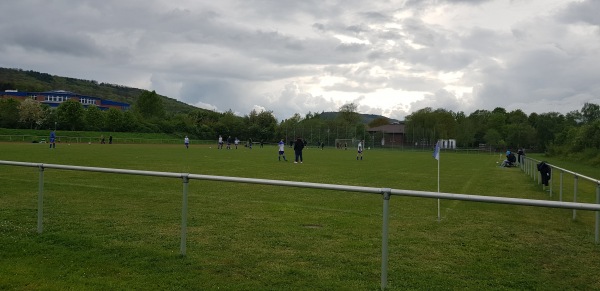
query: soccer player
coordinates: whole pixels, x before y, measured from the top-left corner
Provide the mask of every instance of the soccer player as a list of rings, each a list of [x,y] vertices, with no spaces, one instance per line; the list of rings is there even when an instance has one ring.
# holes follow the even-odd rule
[[[52,131],[51,132],[49,138],[50,148],[55,148],[55,141],[56,135],[54,130]]]
[[[221,135],[219,135],[218,142],[218,149],[222,149],[223,145],[223,139]]]
[[[235,147],[235,149],[238,149],[239,140],[236,136],[234,141]]]
[[[185,136],[184,141],[184,142],[186,149],[189,148],[189,140],[188,136]]]
[[[284,161],[288,162],[284,154],[285,143],[284,142],[282,138],[278,144],[279,148],[279,154],[278,158],[280,162],[282,155],[284,160]]]
[[[304,143],[302,139],[299,136],[294,144],[295,158],[295,159],[294,163],[298,163],[298,161],[301,163],[303,163],[303,159],[302,152],[304,147]]]
[[[363,158],[364,142],[364,140],[360,140],[362,141],[359,141],[358,146],[358,150],[356,158],[356,160],[359,160],[359,156],[360,156],[360,160],[364,159]]]

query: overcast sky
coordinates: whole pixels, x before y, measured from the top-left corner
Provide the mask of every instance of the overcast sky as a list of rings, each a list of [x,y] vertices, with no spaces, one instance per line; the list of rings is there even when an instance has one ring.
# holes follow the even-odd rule
[[[536,0],[412,0],[397,1],[342,0],[211,0],[143,0],[139,1],[111,0],[21,0],[17,1],[1,0],[0,5],[0,66],[34,71],[152,90],[195,106],[223,112],[230,109],[242,116],[253,110],[271,110],[278,119],[288,118],[295,113],[337,111],[341,105],[354,102],[360,113],[378,114],[401,120],[413,111],[428,107],[471,113],[475,110],[502,107],[509,111],[520,109],[526,113],[567,112],[581,109],[585,102],[600,104],[600,1]]]

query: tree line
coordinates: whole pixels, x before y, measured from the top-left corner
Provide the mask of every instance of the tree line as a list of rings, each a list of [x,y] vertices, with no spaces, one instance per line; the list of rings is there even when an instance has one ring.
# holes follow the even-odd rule
[[[455,112],[443,109],[423,108],[406,117],[405,123],[406,133],[406,138],[409,143],[425,143],[432,144],[439,139],[455,139],[459,147],[471,148],[483,145],[501,149],[512,149],[523,148],[555,155],[576,157],[600,166],[600,105],[592,103],[585,103],[581,110],[571,111],[564,115],[556,112],[526,114],[520,109],[508,112],[503,108],[498,107],[491,111],[485,110],[478,110],[467,116],[462,112]]]
[[[50,130],[77,131],[137,132],[148,133],[166,133],[182,137],[186,135],[193,139],[216,140],[219,135],[226,137],[230,136],[245,140],[251,139],[255,141],[277,142],[281,139],[292,140],[300,137],[314,144],[323,142],[329,145],[336,138],[351,138],[364,136],[367,126],[363,124],[354,104],[348,104],[341,107],[339,112],[332,116],[321,118],[321,114],[310,112],[303,116],[297,113],[290,118],[278,121],[271,111],[259,111],[253,110],[246,115],[240,117],[231,110],[221,113],[198,108],[186,113],[174,113],[165,109],[163,98],[154,91],[142,91],[128,112],[113,108],[104,111],[93,105],[85,107],[79,102],[74,100],[65,101],[55,108],[30,99],[21,101],[12,98],[0,99],[0,128],[20,128]]]
[[[368,134],[368,128],[391,123],[389,119],[383,117],[373,120],[368,124],[363,123],[354,103],[342,105],[334,116],[310,112],[303,116],[297,113],[290,118],[278,121],[271,111],[253,111],[241,117],[230,110],[221,113],[203,109],[196,109],[182,114],[166,111],[163,99],[156,92],[142,91],[130,110],[124,112],[114,108],[104,111],[94,106],[85,107],[80,103],[72,100],[64,102],[54,109],[33,100],[20,101],[10,98],[0,100],[0,128],[19,128],[127,132],[165,133],[205,140],[216,139],[217,135],[236,137],[242,140],[252,139],[256,141],[276,142],[282,139],[289,141],[301,136],[310,144],[324,143],[331,146],[335,138],[352,139],[364,139],[369,144],[381,139],[381,134]],[[407,116],[404,122],[404,143],[406,147],[432,145],[439,139],[455,139],[459,148],[477,148],[484,145],[499,149],[520,147],[532,150],[563,155],[584,152],[592,156],[600,151],[600,105],[586,102],[581,110],[572,111],[564,115],[556,112],[526,114],[520,109],[509,112],[500,106],[491,111],[478,110],[468,115],[444,109],[423,108]]]

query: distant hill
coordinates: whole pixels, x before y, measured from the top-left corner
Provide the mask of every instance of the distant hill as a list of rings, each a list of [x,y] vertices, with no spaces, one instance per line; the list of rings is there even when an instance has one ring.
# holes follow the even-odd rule
[[[58,76],[32,71],[27,71],[19,69],[4,68],[0,68],[0,91],[17,89],[16,90],[28,92],[42,92],[56,90],[65,90],[79,94],[132,104],[134,104],[143,90],[114,84],[104,83],[99,83],[94,80],[85,80]],[[204,110],[165,96],[159,95],[164,101],[165,110],[170,113],[186,113],[195,110]]]
[[[127,103],[133,105],[142,92],[142,89],[128,87],[116,84],[100,83],[94,80],[87,80],[64,77],[34,71],[0,67],[0,91],[9,90],[17,90],[27,92],[42,92],[56,90],[63,90],[94,97]],[[166,96],[159,95],[164,101],[165,110],[170,113],[187,113],[195,110],[206,111],[211,111],[206,109],[198,108],[193,106]],[[385,116],[370,114],[360,114],[363,123],[367,124],[376,119]],[[334,120],[340,112],[321,112],[320,118],[327,120]],[[398,120],[390,119],[390,122],[398,122]]]
[[[359,113],[362,119],[362,123],[367,124],[378,118],[386,117],[381,115],[369,114],[361,114]],[[337,112],[323,112],[321,113],[320,114],[320,118],[326,120],[333,120],[341,113]],[[398,121],[399,120],[387,118],[390,120],[390,123],[400,122]]]

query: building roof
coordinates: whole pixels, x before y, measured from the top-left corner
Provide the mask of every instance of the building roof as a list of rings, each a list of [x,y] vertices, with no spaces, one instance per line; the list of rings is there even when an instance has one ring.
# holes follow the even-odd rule
[[[27,96],[27,92],[21,92],[14,90],[7,90],[3,92],[0,92],[0,95],[9,96]]]
[[[64,95],[73,96],[77,96],[81,97],[98,99],[102,99],[102,98],[91,96],[83,95],[76,93],[68,91],[62,90],[51,90],[53,91],[37,92],[32,92],[30,93],[36,94],[40,94],[44,95],[51,94]]]
[[[405,133],[405,127],[403,123],[399,124],[391,124],[374,127],[367,130],[369,132],[376,132],[393,133],[397,133],[401,134]]]

